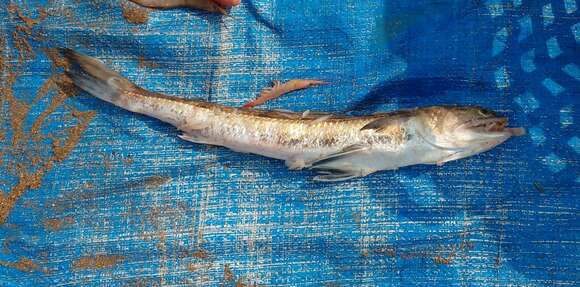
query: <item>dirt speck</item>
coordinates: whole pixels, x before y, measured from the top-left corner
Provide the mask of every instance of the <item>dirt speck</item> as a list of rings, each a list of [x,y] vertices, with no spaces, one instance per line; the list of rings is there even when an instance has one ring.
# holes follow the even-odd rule
[[[34,59],[35,55],[34,50],[33,52],[32,46],[28,40],[29,39],[18,31],[25,31],[27,30],[17,29],[20,27],[24,27],[22,26],[17,26],[12,35],[13,39],[13,44],[15,48],[19,51],[19,63],[22,63],[27,60]]]
[[[26,16],[22,9],[16,4],[13,3],[8,6],[8,12],[14,17],[20,20],[23,25],[16,25],[12,35],[13,45],[19,53],[19,64],[36,57],[31,44],[30,44],[29,40],[43,41],[42,33],[33,33],[33,28],[48,17],[48,14],[45,9],[41,8],[38,9],[38,18],[33,18]]]
[[[394,248],[388,247],[390,248],[381,248],[375,251],[378,253],[385,254],[389,257],[395,257],[396,255],[396,250]]]
[[[252,286],[254,285],[250,285],[246,283],[245,284],[242,278],[241,278],[237,280],[235,286],[238,287],[245,287]]]
[[[162,185],[167,183],[171,181],[171,177],[165,176],[160,176],[156,175],[158,176],[153,176],[146,178],[144,182],[144,186],[150,188],[154,188]]]
[[[189,263],[187,266],[188,271],[192,272],[196,272],[198,268],[198,264],[196,263]]]
[[[157,188],[171,181],[173,179],[172,178],[168,176],[155,175],[146,178],[143,180],[135,182],[130,182],[127,186],[127,188],[132,189],[138,188],[153,189]]]
[[[15,4],[13,3],[9,5],[8,9],[10,13],[15,14],[16,14],[19,19],[29,28],[32,28],[47,18],[48,14],[46,10],[42,8],[39,9],[38,13],[38,17],[34,19],[24,15],[24,12]]]
[[[452,263],[453,261],[453,256],[448,257],[436,256],[433,259],[434,263],[438,264],[442,264],[447,265]]]
[[[235,278],[234,274],[227,263],[226,265],[225,263],[224,268],[224,281],[226,282],[230,282],[235,280]]]
[[[126,258],[124,256],[116,255],[104,255],[100,254],[95,256],[89,257],[84,257],[80,258],[73,263],[73,268],[79,270],[92,270],[109,268],[113,267],[119,263],[123,262]]]
[[[542,193],[546,190],[544,188],[539,182],[535,181],[533,183],[534,188],[540,193]]]
[[[132,165],[134,162],[134,160],[132,156],[130,155],[126,156],[128,157],[123,158],[123,163],[126,165]]]
[[[63,68],[67,69],[69,67],[69,63],[61,54],[57,49],[53,48],[41,48],[51,61],[54,68]]]
[[[208,259],[209,257],[209,253],[206,251],[202,249],[198,250],[197,250],[192,253],[192,256],[196,258],[203,259]]]
[[[53,218],[44,220],[43,224],[46,230],[51,231],[58,231],[67,226],[73,223],[74,223],[74,219],[71,217],[66,217],[61,219],[59,218]]]
[[[149,60],[142,56],[140,56],[138,60],[138,67],[142,69],[151,68],[158,68],[159,66],[160,65],[156,63],[150,60]]]
[[[140,25],[138,24],[147,24],[149,17],[149,13],[148,9],[128,1],[123,1],[121,5],[122,9],[122,14],[128,23]]]

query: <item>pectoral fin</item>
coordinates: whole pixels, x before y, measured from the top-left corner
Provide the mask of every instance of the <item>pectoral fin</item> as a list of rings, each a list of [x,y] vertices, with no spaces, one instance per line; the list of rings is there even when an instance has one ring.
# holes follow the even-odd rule
[[[342,161],[348,161],[349,158],[354,157],[358,155],[367,151],[369,146],[361,145],[351,145],[335,153],[330,154],[319,158],[307,164],[310,169],[322,169],[326,167],[331,167]]]
[[[361,131],[368,130],[373,130],[377,132],[382,132],[386,128],[393,125],[399,125],[404,122],[408,120],[413,115],[406,111],[402,111],[392,115],[378,118],[368,123],[360,129]]]
[[[309,169],[316,170],[321,174],[314,178],[315,181],[321,181],[330,182],[347,180],[357,177],[365,176],[375,171],[368,163],[369,151],[370,147],[365,145],[351,145],[337,152],[319,158],[306,164]]]

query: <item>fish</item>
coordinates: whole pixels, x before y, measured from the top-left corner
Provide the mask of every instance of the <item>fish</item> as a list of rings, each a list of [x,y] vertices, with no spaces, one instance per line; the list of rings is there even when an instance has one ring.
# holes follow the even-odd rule
[[[70,64],[65,72],[77,87],[100,99],[132,112],[152,117],[176,127],[182,133],[179,138],[193,143],[225,147],[237,152],[254,154],[284,161],[290,170],[311,170],[318,173],[312,180],[326,182],[337,182],[365,176],[382,170],[394,170],[411,165],[426,164],[440,165],[488,151],[513,137],[525,134],[525,128],[508,128],[508,119],[488,109],[476,106],[434,106],[378,113],[364,116],[353,116],[309,111],[303,112],[272,111],[257,109],[245,109],[207,102],[200,99],[186,99],[149,91],[138,86],[97,59],[66,48],[59,50]]]
[[[289,93],[300,90],[305,89],[316,86],[323,85],[327,85],[331,83],[318,80],[299,79],[295,79],[282,83],[276,80],[272,82],[274,86],[263,89],[258,97],[254,100],[248,103],[243,105],[242,108],[252,108],[263,104],[270,100],[274,99]]]
[[[142,6],[150,8],[162,9],[183,8],[191,8],[195,9],[204,10],[213,13],[218,13],[223,15],[227,15],[226,9],[217,3],[211,0],[129,0]]]

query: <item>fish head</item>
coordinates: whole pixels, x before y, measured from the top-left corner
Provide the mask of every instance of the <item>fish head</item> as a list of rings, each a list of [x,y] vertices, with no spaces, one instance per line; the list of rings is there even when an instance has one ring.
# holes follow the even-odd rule
[[[464,157],[486,151],[502,143],[513,136],[520,136],[525,134],[525,129],[521,128],[512,128],[508,127],[508,119],[492,111],[479,107],[450,107],[446,108],[438,108],[429,112],[428,124],[430,128],[433,144],[440,147],[458,151],[464,151]]]

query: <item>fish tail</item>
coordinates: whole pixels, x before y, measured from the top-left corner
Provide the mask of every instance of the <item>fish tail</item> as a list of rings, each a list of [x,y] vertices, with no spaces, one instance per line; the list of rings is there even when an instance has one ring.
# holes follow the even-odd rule
[[[173,125],[179,128],[187,123],[191,123],[191,117],[182,113],[174,112],[178,110],[190,109],[192,103],[199,103],[199,101],[187,101],[173,97],[148,91],[134,84],[129,80],[118,73],[110,69],[98,59],[83,55],[70,49],[60,49],[61,54],[69,61],[69,67],[65,72],[76,86],[94,96],[109,103],[129,111],[149,116]]]
[[[96,97],[105,101],[121,107],[126,108],[123,99],[126,93],[138,87],[116,72],[110,69],[97,59],[83,55],[72,50],[63,48],[59,52],[66,58],[70,64],[66,72],[76,86]]]

